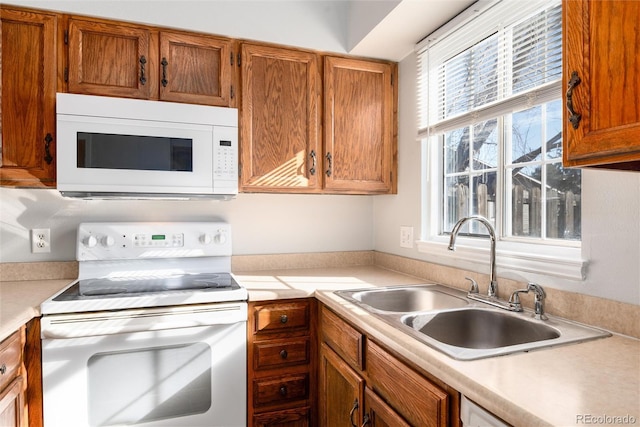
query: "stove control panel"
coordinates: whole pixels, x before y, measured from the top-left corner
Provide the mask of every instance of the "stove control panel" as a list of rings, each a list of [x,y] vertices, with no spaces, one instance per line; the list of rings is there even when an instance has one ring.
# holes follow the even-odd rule
[[[180,258],[189,257],[231,256],[231,231],[228,223],[218,222],[129,223],[81,223],[78,228],[76,257],[78,261],[85,261],[119,259]]]

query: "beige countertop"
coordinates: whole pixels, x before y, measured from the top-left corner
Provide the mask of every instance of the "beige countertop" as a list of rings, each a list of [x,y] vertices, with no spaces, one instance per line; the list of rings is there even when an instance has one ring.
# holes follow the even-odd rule
[[[549,425],[562,426],[595,424],[620,425],[640,425],[640,341],[618,335],[588,342],[474,361],[457,361],[411,338],[332,293],[336,290],[392,285],[424,283],[424,280],[372,266],[359,267],[269,270],[234,274],[239,282],[249,290],[249,300],[255,301],[314,296],[378,341],[458,390],[469,398],[513,425]],[[71,282],[67,279],[0,282],[0,341],[39,314],[39,304]]]

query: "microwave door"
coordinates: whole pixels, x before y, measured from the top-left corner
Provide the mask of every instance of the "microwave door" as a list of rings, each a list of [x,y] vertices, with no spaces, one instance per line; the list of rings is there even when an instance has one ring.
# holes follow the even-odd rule
[[[140,193],[192,193],[209,194],[213,192],[212,167],[213,146],[211,126],[174,123],[170,125],[159,122],[76,116],[58,116],[58,187],[59,191],[80,192]]]

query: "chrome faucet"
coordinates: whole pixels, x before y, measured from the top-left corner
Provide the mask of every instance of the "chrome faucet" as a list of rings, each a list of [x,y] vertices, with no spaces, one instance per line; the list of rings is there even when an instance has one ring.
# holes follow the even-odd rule
[[[455,244],[457,236],[462,226],[468,221],[475,220],[485,225],[488,230],[491,244],[490,257],[490,281],[487,293],[488,298],[497,298],[497,288],[498,286],[496,278],[496,238],[495,231],[491,223],[485,218],[478,215],[466,217],[459,220],[455,225],[451,233],[448,249],[454,252],[455,248]]]
[[[534,293],[534,317],[539,320],[546,320],[548,319],[545,313],[544,305],[546,296],[546,294],[543,288],[537,284],[533,283],[528,283],[527,288],[514,291],[511,296],[508,303],[519,310],[516,310],[521,312],[522,308],[519,296],[520,293],[526,293],[530,292],[530,291]]]

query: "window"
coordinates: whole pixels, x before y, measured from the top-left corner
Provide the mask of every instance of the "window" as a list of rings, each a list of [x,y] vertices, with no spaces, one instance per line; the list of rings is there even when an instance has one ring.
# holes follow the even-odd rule
[[[468,215],[482,215],[492,222],[502,242],[511,242],[510,251],[531,252],[544,243],[545,250],[553,246],[579,249],[581,234],[581,176],[579,170],[562,168],[562,34],[561,5],[559,0],[520,2],[516,11],[508,1],[495,1],[478,9],[473,7],[417,46],[419,136],[427,151],[426,178],[426,228],[431,237],[446,236],[458,220]],[[484,226],[472,221],[463,230],[470,234],[487,234]],[[583,277],[583,261],[577,260],[578,276]]]

